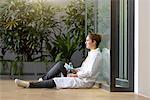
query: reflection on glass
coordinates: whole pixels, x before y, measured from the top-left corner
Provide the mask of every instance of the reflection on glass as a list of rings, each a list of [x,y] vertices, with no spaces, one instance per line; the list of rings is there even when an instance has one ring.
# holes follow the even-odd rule
[[[108,86],[110,83],[110,32],[111,34],[110,29],[110,23],[111,25],[110,18],[111,20],[110,11],[111,11],[110,8],[111,8],[110,3],[111,3],[110,0],[86,0],[86,5],[87,17],[87,29],[88,31],[86,32],[91,32],[89,31],[95,32],[102,35],[102,41],[99,48],[101,49],[102,55],[102,62],[100,70],[100,74],[98,79],[97,81],[101,83],[106,83]],[[89,18],[93,18],[91,22],[90,24],[88,19],[91,19]],[[91,24],[92,26],[92,27],[90,26]],[[91,29],[90,31],[88,30]]]
[[[100,47],[102,54],[102,65],[100,70],[101,74],[100,75],[102,82],[107,83],[105,84],[110,85],[110,34],[111,36],[110,32],[111,33],[110,29],[111,21],[110,23],[111,17],[110,13],[111,9],[110,11],[111,7],[110,0],[97,0],[97,23],[98,21],[97,26],[97,32],[102,35],[102,41]]]
[[[102,64],[100,69],[100,73],[98,81],[101,82],[105,83],[108,85],[110,85],[110,40],[111,32],[110,28],[111,22],[111,0],[86,0],[86,11],[87,16],[86,17],[86,21],[87,21],[85,26],[86,26],[87,33],[92,31],[98,33],[102,35],[102,41],[100,47],[102,54]],[[119,10],[120,15],[119,16],[119,68],[116,69],[117,73],[116,74],[116,87],[128,87],[128,73],[127,58],[128,48],[127,50],[128,45],[127,27],[127,0],[120,0],[119,3],[120,3]],[[89,24],[89,19],[93,19],[90,22]]]

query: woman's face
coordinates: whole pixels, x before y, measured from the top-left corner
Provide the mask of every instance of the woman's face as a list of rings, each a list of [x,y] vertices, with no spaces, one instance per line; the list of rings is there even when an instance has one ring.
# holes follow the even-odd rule
[[[86,42],[85,42],[87,50],[88,49],[95,49],[96,48],[96,44],[94,40],[93,42],[92,39],[91,40],[89,36],[86,37]]]

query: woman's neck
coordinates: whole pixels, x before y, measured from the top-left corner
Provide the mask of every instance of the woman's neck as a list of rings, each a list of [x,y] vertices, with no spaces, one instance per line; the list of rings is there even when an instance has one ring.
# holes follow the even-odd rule
[[[92,48],[91,47],[90,51],[97,49],[96,47]]]

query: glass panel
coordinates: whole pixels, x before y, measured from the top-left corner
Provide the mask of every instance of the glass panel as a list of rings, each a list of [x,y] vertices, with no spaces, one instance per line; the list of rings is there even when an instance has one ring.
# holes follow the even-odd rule
[[[85,4],[86,10],[85,9],[86,14],[85,19],[85,30],[86,32],[84,33],[88,34],[90,32],[94,32],[95,25],[94,24],[94,20],[95,22],[94,17],[94,3],[95,5],[94,1],[96,0],[85,0]]]
[[[102,65],[100,71],[101,72],[100,75],[100,80],[104,83],[106,83],[106,85],[110,85],[110,42],[111,30],[110,32],[111,26],[110,28],[111,22],[111,0],[96,0],[97,8],[97,32],[102,35],[102,41],[100,45],[100,47],[102,54]]]
[[[87,20],[86,24],[87,28],[87,32],[91,32],[89,31],[95,32],[102,35],[102,41],[99,48],[100,48],[100,49],[102,53],[102,62],[100,70],[100,74],[98,79],[97,82],[104,83],[108,86],[109,86],[110,82],[110,36],[111,34],[110,29],[111,21],[110,23],[111,17],[110,13],[111,5],[111,0],[86,0],[86,5],[87,17],[86,15]]]
[[[127,0],[120,0],[120,11],[119,24],[120,22],[119,29],[119,64],[118,73],[116,75],[116,87],[128,87],[128,73],[127,58],[127,54],[128,53],[127,49],[128,51],[127,46],[128,46],[127,43],[128,43],[127,38],[128,40],[127,31]]]

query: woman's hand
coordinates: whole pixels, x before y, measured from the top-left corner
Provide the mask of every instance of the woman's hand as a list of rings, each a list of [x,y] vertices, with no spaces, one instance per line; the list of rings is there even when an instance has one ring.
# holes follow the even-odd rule
[[[78,75],[76,74],[68,74],[68,77],[78,77]]]
[[[71,73],[75,74],[80,70],[78,69],[73,69],[72,68]]]

